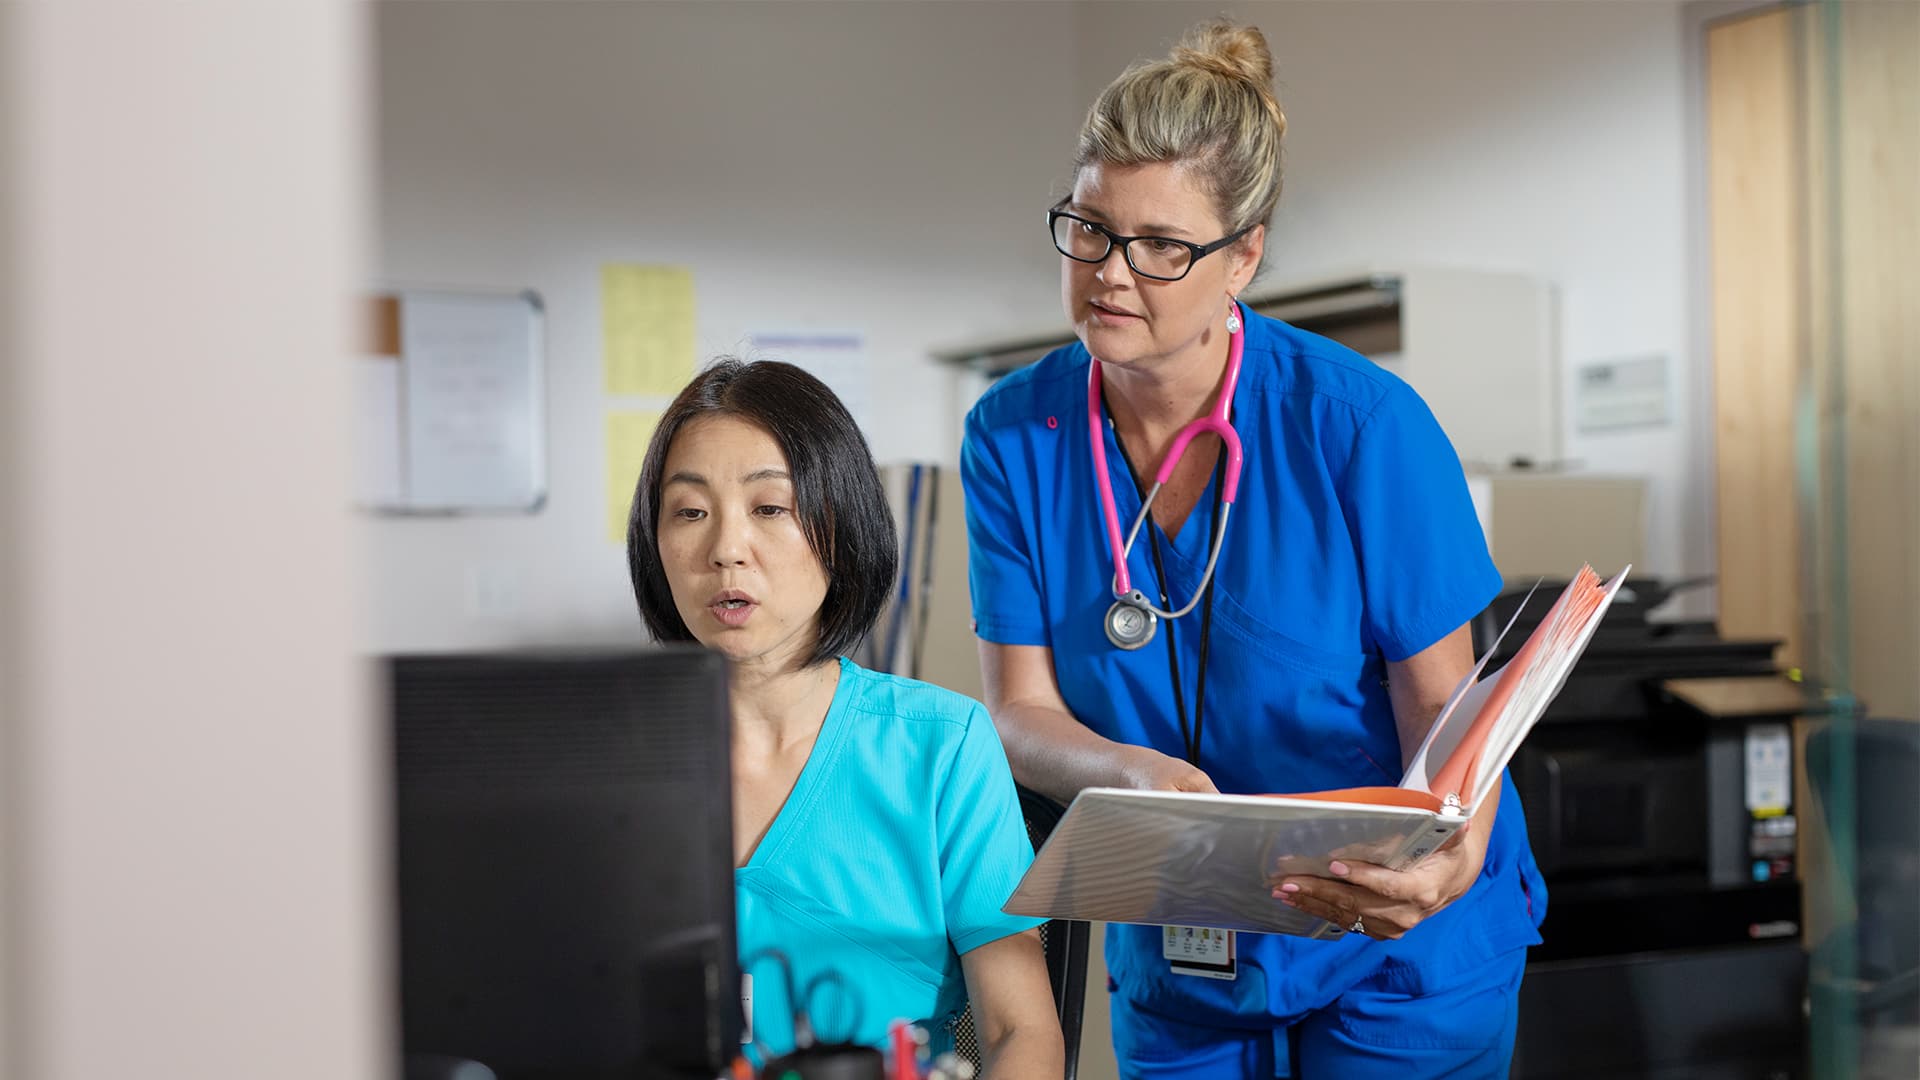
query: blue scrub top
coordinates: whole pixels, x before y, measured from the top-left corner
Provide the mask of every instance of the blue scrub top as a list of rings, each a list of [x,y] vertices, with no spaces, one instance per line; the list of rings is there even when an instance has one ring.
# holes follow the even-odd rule
[[[1420,652],[1470,620],[1498,593],[1502,581],[1487,552],[1457,456],[1426,405],[1404,382],[1344,346],[1243,309],[1245,352],[1231,412],[1246,458],[1218,567],[1199,765],[1225,793],[1289,793],[1399,783],[1403,769],[1384,665]],[[1124,652],[1104,637],[1112,570],[1093,474],[1087,422],[1088,350],[1077,342],[996,383],[968,414],[963,452],[975,632],[989,642],[1050,647],[1060,691],[1077,718],[1101,735],[1185,758],[1164,641]],[[1523,814],[1508,779],[1481,878],[1469,893],[1395,943],[1352,935],[1328,943],[1283,936],[1242,935],[1239,978],[1230,981],[1171,975],[1155,927],[1111,927],[1107,963],[1123,993],[1158,1012],[1216,1026],[1286,1023],[1330,1002],[1359,979],[1389,971],[1407,994],[1435,993],[1489,957],[1535,943],[1547,897],[1526,840]],[[1193,595],[1206,565],[1213,480],[1177,536],[1160,539],[1169,595],[1177,606]],[[1141,505],[1110,423],[1103,425],[1110,479],[1123,534]],[[1172,624],[1187,708],[1193,705],[1200,619],[1198,610]],[[1135,586],[1154,597],[1158,580],[1144,532],[1128,560]]]
[[[793,963],[796,993],[805,999],[819,1036],[881,1046],[894,1019],[927,1022],[939,1050],[947,1040],[946,1022],[966,1004],[961,954],[1041,923],[1000,910],[1034,858],[1013,779],[993,722],[978,702],[926,683],[865,670],[843,658],[833,701],[794,788],[746,865],[735,871],[738,945],[743,961],[776,947]],[[764,959],[745,968],[752,977],[752,1036],[776,1055],[794,1046],[791,1009],[779,963]]]

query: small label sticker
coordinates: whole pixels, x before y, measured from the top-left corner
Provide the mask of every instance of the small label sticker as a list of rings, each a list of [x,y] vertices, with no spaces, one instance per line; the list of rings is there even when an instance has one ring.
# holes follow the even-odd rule
[[[1235,936],[1233,931],[1207,927],[1167,926],[1163,928],[1163,956],[1167,959],[1174,974],[1229,980],[1237,979],[1237,960],[1235,952]]]
[[[1748,727],[1745,739],[1745,806],[1754,816],[1771,817],[1784,814],[1791,807],[1791,736],[1789,727],[1784,724],[1755,724]]]

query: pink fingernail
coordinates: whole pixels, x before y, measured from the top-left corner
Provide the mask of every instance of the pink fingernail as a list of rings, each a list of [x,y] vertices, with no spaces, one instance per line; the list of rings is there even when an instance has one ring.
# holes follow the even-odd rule
[[[1349,875],[1349,869],[1346,864],[1338,861],[1333,861],[1329,866],[1330,871],[1335,875],[1343,877]]]
[[[1281,886],[1281,891],[1288,894],[1298,892],[1300,887],[1296,884],[1290,883],[1286,883]]]

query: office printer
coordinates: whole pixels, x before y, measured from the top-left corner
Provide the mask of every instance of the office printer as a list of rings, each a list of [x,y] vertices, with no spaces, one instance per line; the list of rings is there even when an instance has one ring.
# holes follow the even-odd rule
[[[1778,641],[1724,639],[1711,620],[1665,621],[1652,616],[1675,592],[1698,583],[1628,579],[1565,685],[1510,765],[1537,860],[1548,884],[1548,910],[1523,985],[1514,1077],[1793,1077],[1803,1075],[1806,966],[1797,875],[1792,720],[1806,711],[1807,694],[1776,667]],[[1505,591],[1474,623],[1475,650],[1495,649],[1490,668],[1508,660],[1542,618],[1565,582],[1545,581],[1522,608],[1532,583]],[[1522,612],[1496,648],[1493,643],[1518,608]]]

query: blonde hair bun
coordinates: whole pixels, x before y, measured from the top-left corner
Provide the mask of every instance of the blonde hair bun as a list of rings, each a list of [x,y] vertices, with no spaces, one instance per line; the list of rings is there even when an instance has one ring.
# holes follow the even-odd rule
[[[1204,180],[1223,222],[1235,232],[1268,221],[1280,194],[1282,145],[1287,122],[1273,88],[1273,61],[1264,35],[1257,28],[1212,20],[1192,28],[1166,59],[1132,65],[1100,93],[1082,126],[1075,155],[1075,175],[1091,162],[1124,166],[1173,161],[1192,167]]]
[[[1238,25],[1224,21],[1216,21],[1192,27],[1168,57],[1175,63],[1254,83],[1270,95],[1274,72],[1272,56],[1264,34],[1255,27]]]

